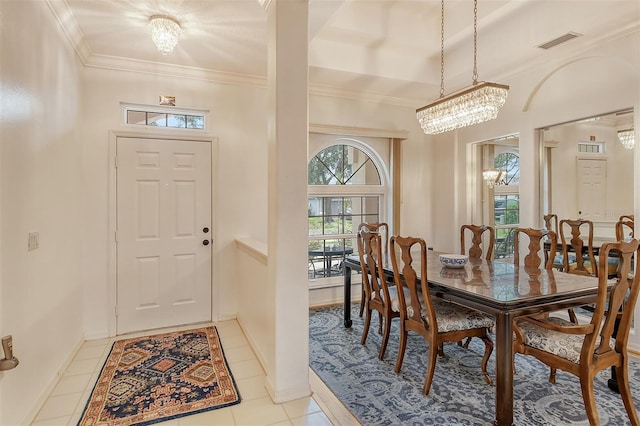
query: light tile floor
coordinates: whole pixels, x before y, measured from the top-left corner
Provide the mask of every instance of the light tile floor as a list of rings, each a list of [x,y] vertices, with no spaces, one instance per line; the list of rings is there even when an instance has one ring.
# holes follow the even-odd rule
[[[167,421],[157,424],[176,426],[222,425],[229,426],[262,426],[269,425],[282,426],[287,425],[292,426],[359,425],[358,421],[352,416],[310,369],[310,380],[312,391],[312,396],[280,404],[274,404],[265,389],[266,376],[237,321],[231,320],[215,323],[226,357],[237,384],[242,400],[240,404]],[[84,343],[31,424],[37,426],[52,425],[50,426],[77,425],[83,410],[106,358],[115,339],[103,339]],[[119,337],[125,338],[191,328],[195,326],[159,330]],[[210,324],[197,325],[206,326]]]

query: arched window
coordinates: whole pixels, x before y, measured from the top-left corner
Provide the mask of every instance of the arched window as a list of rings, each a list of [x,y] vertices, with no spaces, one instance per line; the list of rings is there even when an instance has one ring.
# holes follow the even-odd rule
[[[308,180],[308,185],[346,185],[369,184],[381,185],[380,176],[370,157],[362,151],[352,146],[344,145],[335,145],[324,149],[315,156],[309,163]]]
[[[372,156],[366,153],[363,147],[353,141],[328,146],[321,150],[309,162],[308,171],[309,278],[314,280],[339,276],[343,273],[342,263],[346,255],[357,253],[356,233],[359,224],[363,222],[379,222],[385,219],[385,180]]]
[[[497,155],[494,159],[494,167],[499,170],[503,171],[503,175],[499,184],[506,185],[519,185],[520,172],[519,163],[519,157],[516,153],[510,152],[504,152]]]

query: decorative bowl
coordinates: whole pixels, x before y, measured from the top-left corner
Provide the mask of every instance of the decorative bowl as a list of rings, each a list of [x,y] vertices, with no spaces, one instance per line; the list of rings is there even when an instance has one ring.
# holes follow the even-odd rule
[[[456,254],[440,254],[439,257],[440,262],[446,267],[451,268],[463,268],[468,261],[468,255]]]

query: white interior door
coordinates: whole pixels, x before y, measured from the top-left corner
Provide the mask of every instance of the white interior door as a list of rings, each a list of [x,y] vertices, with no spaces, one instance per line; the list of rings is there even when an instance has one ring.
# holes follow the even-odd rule
[[[118,137],[117,142],[117,326],[117,334],[211,320],[211,143],[204,142]]]
[[[586,159],[580,158],[577,160],[578,208],[578,213],[581,218],[596,221],[604,219],[606,212],[607,163],[606,159]]]

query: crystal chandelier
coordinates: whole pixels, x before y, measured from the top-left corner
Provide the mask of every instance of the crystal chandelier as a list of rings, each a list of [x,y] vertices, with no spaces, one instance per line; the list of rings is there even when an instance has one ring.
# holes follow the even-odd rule
[[[169,16],[163,15],[155,15],[150,17],[149,22],[149,27],[152,39],[160,52],[164,55],[172,53],[175,46],[176,45],[181,34],[181,27],[177,20]]]
[[[635,144],[635,139],[634,130],[632,129],[626,129],[628,130],[624,130],[618,131],[618,138],[621,144],[627,149],[633,149]]]
[[[440,98],[425,106],[416,110],[417,118],[422,128],[426,134],[437,134],[463,127],[495,119],[499,111],[506,101],[509,86],[495,83],[483,82],[478,82],[477,63],[477,0],[474,0],[474,57],[473,80],[472,86],[448,95],[444,96],[444,0],[441,1],[441,79]]]
[[[483,171],[483,178],[485,182],[489,188],[493,188],[495,186],[500,184],[500,180],[504,172],[502,170],[494,169],[488,169]]]

